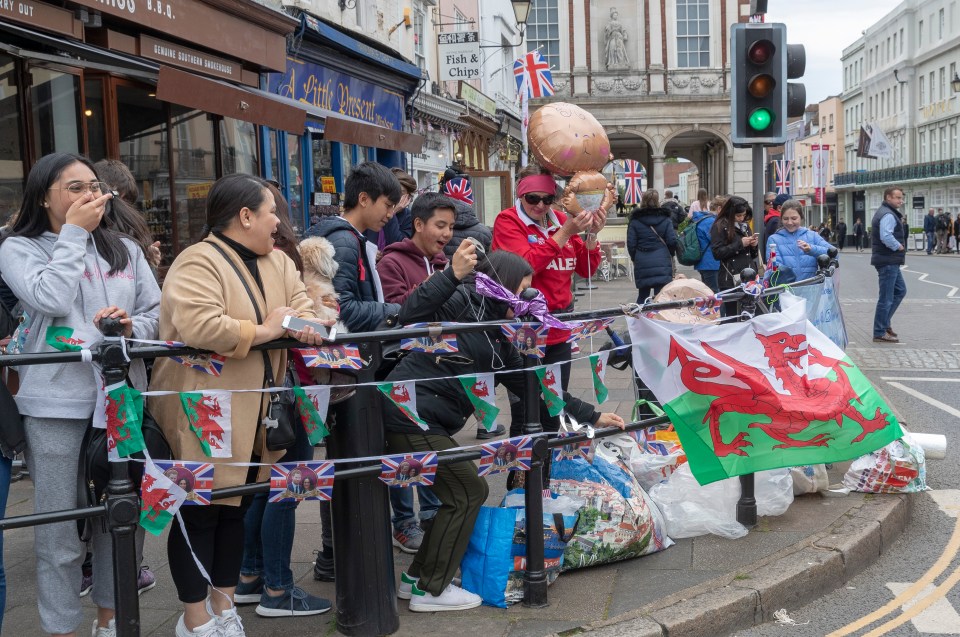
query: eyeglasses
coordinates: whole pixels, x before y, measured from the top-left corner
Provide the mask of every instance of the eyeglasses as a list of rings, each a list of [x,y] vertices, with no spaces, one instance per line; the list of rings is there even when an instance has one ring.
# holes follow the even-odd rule
[[[278,190],[281,190],[281,185],[279,181],[271,179],[264,179],[265,182]]]
[[[525,194],[524,199],[526,203],[532,206],[536,206],[542,202],[546,205],[549,206],[553,204],[555,200],[555,196],[551,195],[547,195],[542,197],[538,195],[532,194]]]
[[[765,203],[767,205],[772,205],[774,202],[774,200],[765,200],[764,204]]]
[[[109,185],[103,182],[92,182],[88,183],[78,182],[73,182],[66,186],[62,187],[51,187],[51,189],[55,189],[66,190],[74,195],[80,195],[89,191],[94,194],[110,192],[111,189]]]

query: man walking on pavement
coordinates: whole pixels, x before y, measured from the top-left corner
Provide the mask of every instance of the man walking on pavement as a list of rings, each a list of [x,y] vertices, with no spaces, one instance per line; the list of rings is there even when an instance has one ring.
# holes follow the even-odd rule
[[[926,254],[931,255],[936,244],[936,237],[935,233],[936,227],[936,223],[935,212],[933,208],[929,208],[928,215],[924,216],[923,229],[926,239]]]
[[[892,317],[906,294],[906,286],[900,268],[905,262],[905,232],[899,207],[903,204],[904,198],[902,189],[898,187],[887,187],[884,192],[884,200],[875,213],[871,223],[871,264],[877,269],[879,284],[879,295],[876,307],[873,331],[873,341],[880,343],[899,343],[898,335],[891,328]]]
[[[940,208],[936,220],[935,231],[937,244],[936,245],[936,254],[942,254],[949,253],[948,240],[951,227],[951,223],[949,215]]]

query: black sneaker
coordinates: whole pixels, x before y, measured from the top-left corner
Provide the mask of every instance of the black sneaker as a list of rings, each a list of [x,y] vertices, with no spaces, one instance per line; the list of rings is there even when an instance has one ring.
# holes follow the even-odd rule
[[[493,430],[489,431],[482,428],[478,428],[476,438],[480,440],[486,440],[500,437],[506,433],[505,427],[501,424],[497,424]]]
[[[320,581],[331,582],[335,581],[334,559],[332,556],[328,558],[323,555],[322,551],[315,551],[316,557],[313,570],[313,576],[315,580]]]

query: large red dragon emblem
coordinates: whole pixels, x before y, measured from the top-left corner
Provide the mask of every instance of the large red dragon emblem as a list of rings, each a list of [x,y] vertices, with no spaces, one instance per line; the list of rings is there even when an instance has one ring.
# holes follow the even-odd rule
[[[392,387],[389,396],[393,401],[399,404],[407,404],[410,400],[410,396],[407,387],[404,385],[396,385]]]
[[[473,385],[471,389],[472,393],[477,397],[482,399],[490,396],[489,389],[487,385],[486,381],[480,380]]]
[[[149,473],[145,473],[142,480],[141,497],[144,509],[147,511],[146,519],[154,522],[160,513],[167,510],[177,503],[177,497],[166,488],[156,485],[156,478]]]
[[[129,440],[132,434],[127,424],[127,412],[123,408],[127,397],[126,393],[122,393],[119,402],[108,398],[106,402],[106,420],[109,437],[116,443],[122,441]]]
[[[213,447],[223,448],[224,442],[224,430],[215,419],[222,417],[222,409],[216,396],[203,395],[198,401],[191,403],[197,416],[194,426],[201,431],[201,438]]]
[[[730,412],[767,417],[771,422],[751,422],[749,428],[758,428],[779,443],[774,448],[828,446],[832,436],[822,433],[805,440],[796,438],[814,421],[834,421],[842,428],[844,416],[861,425],[862,431],[852,442],[860,442],[869,434],[891,424],[879,407],[871,419],[857,411],[855,403],[861,403],[844,369],[850,365],[840,360],[828,357],[812,346],[806,347],[806,335],[780,332],[768,336],[757,334],[765,355],[778,380],[783,384],[783,392],[778,392],[760,371],[704,343],[703,348],[711,356],[732,368],[737,384],[712,381],[723,373],[720,368],[698,358],[671,337],[668,364],[678,361],[681,366],[681,380],[688,389],[702,395],[715,396],[702,422],[708,422],[715,455],[722,458],[731,454],[746,456],[743,447],[753,446],[746,438],[747,432],[738,433],[729,443],[723,441],[720,429],[720,418],[725,413]],[[837,379],[809,377],[800,373],[804,356],[808,356],[806,364],[823,366],[833,371]]]

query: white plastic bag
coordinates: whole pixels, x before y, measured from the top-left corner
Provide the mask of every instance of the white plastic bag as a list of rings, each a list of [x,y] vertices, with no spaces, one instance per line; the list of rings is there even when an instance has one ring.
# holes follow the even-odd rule
[[[844,486],[853,491],[872,493],[905,493],[925,491],[929,488],[926,483],[925,455],[922,448],[904,427],[904,437],[877,450],[854,460],[843,479]]]
[[[665,455],[646,453],[636,454],[630,458],[630,468],[640,485],[648,491],[655,485],[667,479],[676,469],[684,455],[682,451]]]
[[[785,468],[762,471],[755,473],[755,496],[757,503],[757,512],[759,516],[779,516],[785,513],[794,500],[793,481],[790,470]]]
[[[736,506],[741,492],[738,478],[732,478],[701,486],[693,476],[688,464],[683,464],[674,471],[667,480],[653,486],[649,492],[651,499],[657,504],[666,523],[667,534],[675,539],[711,534],[735,540],[747,534],[747,529],[736,520]]]
[[[827,490],[829,483],[829,479],[826,466],[822,464],[790,467],[790,470],[793,481],[793,492],[795,496],[798,495],[809,494]]]

